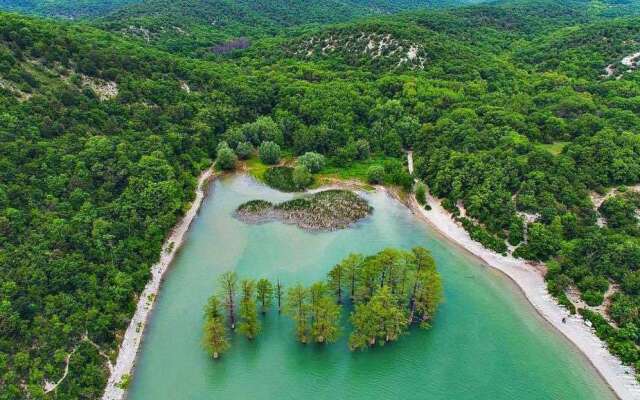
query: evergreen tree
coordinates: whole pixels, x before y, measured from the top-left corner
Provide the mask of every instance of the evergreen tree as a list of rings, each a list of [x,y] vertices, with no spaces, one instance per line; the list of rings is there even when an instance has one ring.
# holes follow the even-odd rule
[[[324,294],[317,302],[313,316],[313,320],[312,324],[311,333],[315,342],[320,343],[333,343],[338,339],[340,332],[340,326],[339,328],[341,310],[341,306],[337,305],[331,296]]]
[[[241,280],[242,295],[239,308],[240,319],[239,328],[239,332],[246,336],[250,340],[254,340],[260,332],[261,328],[260,323],[257,317],[258,316],[257,305],[255,299],[255,288],[256,286],[255,281],[248,279]]]
[[[205,308],[205,319],[203,344],[205,348],[214,359],[220,358],[218,357],[230,348],[230,344],[228,340],[223,314],[220,310],[220,302],[216,296],[211,296]]]
[[[229,325],[232,330],[235,329],[235,300],[237,289],[238,279],[236,273],[232,271],[228,271],[220,276],[219,281],[221,287],[223,292],[223,304],[227,310],[227,316]]]
[[[281,283],[279,277],[277,280],[275,291],[275,295],[277,299],[277,303],[278,311],[279,315],[282,311],[282,304],[283,290],[283,286]]]
[[[354,329],[349,339],[349,346],[351,350],[362,349],[372,346],[376,344],[383,345],[388,342],[397,340],[406,328],[408,321],[405,311],[399,306],[397,297],[393,295],[388,285],[378,289],[366,304],[358,304],[351,317],[351,321]]]
[[[295,322],[296,338],[302,343],[308,343],[309,327],[309,303],[308,305],[309,296],[308,291],[301,285],[299,284],[290,288],[287,293],[285,311]]]
[[[263,278],[258,281],[256,286],[257,294],[257,299],[260,304],[262,314],[266,314],[267,310],[271,305],[274,291],[272,283],[268,279]]]

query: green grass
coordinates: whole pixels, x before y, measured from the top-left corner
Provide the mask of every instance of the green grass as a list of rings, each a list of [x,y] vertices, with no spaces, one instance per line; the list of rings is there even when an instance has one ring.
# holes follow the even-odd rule
[[[542,149],[546,150],[554,155],[558,155],[561,153],[565,146],[569,144],[570,142],[563,141],[560,141],[549,144],[538,144],[537,146]]]
[[[246,167],[250,175],[251,175],[257,180],[261,182],[265,182],[264,175],[269,167],[265,164],[256,156],[252,156],[251,158],[245,161]]]
[[[337,178],[347,180],[359,180],[366,183],[367,181],[367,174],[368,170],[371,166],[378,165],[382,166],[385,160],[393,159],[391,157],[381,156],[377,156],[366,160],[353,162],[352,164],[343,167],[333,166],[327,166],[317,175],[321,178],[325,177],[328,178]]]

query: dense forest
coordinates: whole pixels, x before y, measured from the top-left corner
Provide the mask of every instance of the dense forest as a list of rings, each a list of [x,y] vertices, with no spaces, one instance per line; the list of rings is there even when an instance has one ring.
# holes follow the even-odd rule
[[[180,32],[169,32],[157,43],[123,35],[116,17],[125,13],[155,25],[164,15],[137,14],[145,2],[103,18],[79,23],[0,13],[0,399],[98,399],[108,376],[107,358],[112,361],[152,265],[159,257],[162,241],[191,201],[198,174],[215,160],[221,141],[239,156],[270,141],[294,157],[311,152],[323,155],[328,168],[347,170],[373,165],[371,179],[412,189],[403,164],[405,150],[414,149],[417,175],[479,242],[497,251],[547,263],[549,290],[571,309],[567,293],[576,290],[589,307],[607,301],[608,319],[587,309],[581,312],[592,321],[613,352],[632,365],[640,361],[640,243],[635,186],[640,183],[640,81],[634,54],[640,51],[639,2],[517,0],[449,9],[379,16],[333,25],[302,25],[282,32],[282,26],[335,21],[331,18],[302,18],[300,9],[292,8],[290,17],[277,11],[290,2],[260,2],[274,5],[273,9],[224,16],[231,27],[266,20],[264,31],[223,29],[189,47]],[[46,387],[63,376],[68,354],[73,352],[67,377],[54,392],[45,393]],[[198,30],[201,23],[184,8],[184,29]],[[252,38],[238,46],[234,43],[246,35]],[[209,49],[227,43],[218,53]]]

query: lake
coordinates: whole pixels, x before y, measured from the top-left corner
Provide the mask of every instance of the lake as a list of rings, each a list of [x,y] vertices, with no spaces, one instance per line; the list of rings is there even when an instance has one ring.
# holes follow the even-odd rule
[[[616,398],[597,373],[569,343],[542,320],[511,281],[451,244],[411,214],[407,208],[381,191],[363,194],[375,209],[372,216],[349,229],[334,232],[312,233],[277,222],[259,225],[247,225],[233,218],[232,213],[243,202],[258,198],[275,202],[290,199],[292,195],[275,191],[243,175],[235,175],[215,181],[160,291],[141,349],[128,396],[130,400],[231,399],[520,399],[612,399]],[[324,278],[331,267],[351,252],[372,254],[386,247],[409,248],[421,245],[431,250],[443,279],[445,299],[429,331],[415,329],[395,343],[363,352],[348,352],[345,333],[339,342],[328,346],[297,344],[290,319],[271,311],[263,320],[263,333],[252,343],[237,335],[232,338],[232,348],[217,361],[212,360],[202,348],[203,307],[216,288],[218,275],[234,269],[240,277],[280,279],[286,286],[298,282],[308,284]]]

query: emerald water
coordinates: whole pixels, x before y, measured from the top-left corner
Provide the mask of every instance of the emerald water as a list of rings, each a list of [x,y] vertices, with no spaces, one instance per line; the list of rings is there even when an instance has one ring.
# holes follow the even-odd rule
[[[568,342],[544,323],[510,281],[464,253],[440,237],[419,221],[402,205],[380,192],[365,195],[375,209],[370,218],[351,229],[326,233],[311,233],[276,222],[260,225],[245,225],[230,215],[239,204],[256,197],[278,202],[292,197],[265,187],[244,176],[235,176],[216,181],[163,285],[147,330],[129,393],[131,400],[221,399],[511,399],[611,399],[615,398],[603,381]],[[285,284],[296,282],[310,283],[324,278],[329,268],[351,252],[370,254],[389,246],[408,248],[420,245],[429,248],[435,257],[444,282],[445,299],[430,331],[414,330],[394,344],[364,352],[350,353],[346,346],[346,335],[337,343],[326,347],[296,344],[289,318],[271,312],[263,321],[263,334],[253,343],[235,335],[231,350],[218,361],[211,360],[201,347],[202,311],[207,299],[215,290],[217,275],[232,268],[242,277],[281,279]]]

